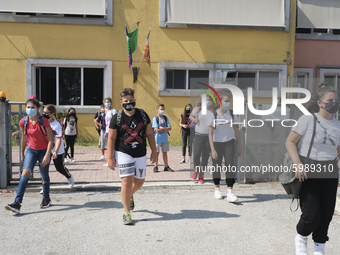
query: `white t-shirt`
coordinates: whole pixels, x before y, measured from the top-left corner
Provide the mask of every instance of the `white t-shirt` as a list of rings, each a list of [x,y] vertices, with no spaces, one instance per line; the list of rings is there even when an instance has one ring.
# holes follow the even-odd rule
[[[77,125],[76,127],[77,123],[76,118],[69,117],[69,119],[68,121],[65,117],[64,121],[64,125],[66,123],[65,135],[74,136],[77,134],[77,129],[76,131]]]
[[[340,144],[340,121],[335,119],[329,120],[323,118],[316,113],[317,118],[319,122],[316,123],[316,131],[313,146],[309,158],[313,160],[323,161],[332,160],[337,157],[337,148]],[[312,115],[303,115],[297,120],[297,125],[291,129],[296,132],[302,136],[300,140],[300,144],[299,155],[306,157],[307,155],[313,132],[313,126],[314,120]]]
[[[237,115],[234,115],[234,116],[233,120],[229,109],[223,116],[222,114],[219,109],[215,112],[217,113],[216,120],[215,122],[215,118],[214,114],[212,114],[212,118],[209,125],[210,126],[214,127],[214,121],[216,124],[216,129],[214,129],[213,142],[227,142],[231,140],[236,138],[234,130],[233,125],[231,125],[231,121],[232,119],[233,123],[238,123],[239,119]]]
[[[62,137],[62,127],[60,123],[55,119],[50,125],[52,129],[54,136],[54,148],[52,149],[52,153],[54,153],[56,144],[56,138],[58,137]],[[58,153],[58,155],[64,154],[64,146],[63,139],[61,139],[61,144]]]
[[[116,111],[113,107],[112,109],[107,111],[105,116],[106,128],[106,133],[109,133],[109,130],[110,122],[112,118],[117,112],[117,109]]]
[[[211,114],[213,118],[214,117],[212,113],[212,112],[207,110],[207,114],[205,115],[202,114],[202,110],[197,114],[198,109],[199,108],[195,107],[192,112],[193,116],[197,117],[199,119],[199,123],[196,124],[195,128],[195,132],[201,134],[208,135],[209,133],[209,127],[211,119]]]

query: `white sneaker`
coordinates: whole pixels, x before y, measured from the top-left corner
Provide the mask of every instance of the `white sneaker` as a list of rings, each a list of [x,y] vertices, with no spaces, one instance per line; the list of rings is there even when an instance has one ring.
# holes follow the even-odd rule
[[[307,246],[307,237],[302,236],[298,234],[297,234],[295,238],[296,255],[308,255]]]
[[[230,202],[235,202],[239,199],[231,192],[230,191],[227,195],[227,201]]]
[[[102,166],[107,167],[108,167],[108,163],[106,163]]]
[[[191,158],[189,156],[188,163],[191,163]]]
[[[71,176],[71,177],[67,179],[70,187],[73,187],[75,183],[73,177],[72,173]]]
[[[43,194],[43,189],[38,193]]]
[[[100,160],[104,160],[105,158],[105,156],[103,154],[100,158]]]
[[[74,163],[75,162],[74,158],[71,158],[71,163]]]
[[[183,159],[179,162],[181,163],[185,163],[185,158],[181,158]]]
[[[215,189],[214,197],[217,199],[222,199],[222,192],[219,190],[217,190]]]
[[[65,156],[64,162],[65,164],[69,162],[68,161],[66,157]]]

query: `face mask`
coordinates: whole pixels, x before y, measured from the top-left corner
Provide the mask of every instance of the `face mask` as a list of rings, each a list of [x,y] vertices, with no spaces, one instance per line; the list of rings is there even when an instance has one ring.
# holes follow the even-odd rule
[[[50,119],[50,115],[43,113],[43,117],[47,119]]]
[[[210,107],[212,103],[212,101],[207,101],[206,103],[207,107]]]
[[[33,109],[27,108],[26,111],[27,115],[31,117],[35,116],[36,114],[37,116],[37,109]]]
[[[159,113],[160,115],[164,115],[165,114],[165,110],[161,110]]]
[[[230,102],[225,102],[223,103],[223,107],[226,111],[227,110],[230,108]]]
[[[111,103],[105,103],[105,105],[108,109],[111,105]]]
[[[71,112],[70,115],[72,117],[76,117],[76,114],[73,112]]]
[[[188,110],[186,110],[186,112],[187,114],[192,112],[191,111],[190,109]]]
[[[327,102],[329,103],[325,103],[325,107],[324,108],[328,113],[332,114],[336,113],[339,109],[339,103],[337,102]]]
[[[132,111],[133,110],[135,106],[135,102],[130,102],[132,103],[123,103],[123,105],[124,109],[128,111]]]

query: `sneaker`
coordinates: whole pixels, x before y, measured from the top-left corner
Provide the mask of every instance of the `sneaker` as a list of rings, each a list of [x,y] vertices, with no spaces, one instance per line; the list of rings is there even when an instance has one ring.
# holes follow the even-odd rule
[[[183,159],[180,161],[180,164],[185,163],[185,158],[181,158]]]
[[[104,160],[105,158],[105,156],[103,154],[100,158],[100,160]]]
[[[175,171],[169,167],[170,166],[168,166],[164,168],[164,171],[173,172]]]
[[[68,164],[68,161],[66,157],[64,160],[65,165],[67,162]]]
[[[197,179],[198,173],[199,172],[194,172],[191,179],[194,181]]]
[[[191,163],[191,158],[189,156],[188,163]]]
[[[158,167],[159,166],[155,166],[153,169],[153,171],[154,173],[159,172]]]
[[[106,163],[102,165],[105,167],[108,167],[108,163]]]
[[[200,184],[204,184],[204,178],[203,177],[199,177],[199,179],[198,183]]]
[[[73,177],[72,173],[71,176],[71,177],[67,179],[68,182],[70,187],[73,187],[75,183]]]
[[[38,193],[43,194],[43,189]]]
[[[5,207],[6,209],[18,214],[20,213],[20,210],[21,206],[19,202],[13,201],[15,202],[11,204],[7,204]]]
[[[217,199],[222,199],[222,192],[219,190],[217,190],[215,189],[214,197]]]
[[[295,238],[295,245],[296,251],[296,255],[308,255],[307,246],[307,237],[304,237],[298,234],[297,234]]]
[[[134,205],[135,207],[134,201],[134,197],[132,196],[130,200],[130,209],[131,211],[134,210]]]
[[[41,209],[46,208],[47,208],[51,205],[51,201],[49,197],[44,197],[40,205],[40,207]]]
[[[316,243],[315,241],[314,245],[315,249],[314,247],[314,255],[325,255],[324,249],[325,247],[325,243]]]
[[[74,158],[71,158],[71,163],[74,163],[75,162]]]
[[[131,216],[131,214],[132,213],[128,212],[124,214],[123,217],[123,224],[126,225],[133,225],[133,222]]]
[[[239,199],[231,192],[227,194],[227,201],[230,202],[235,202]]]

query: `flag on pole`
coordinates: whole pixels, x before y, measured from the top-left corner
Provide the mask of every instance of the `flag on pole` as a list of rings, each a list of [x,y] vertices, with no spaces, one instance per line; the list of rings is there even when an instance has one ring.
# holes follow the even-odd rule
[[[149,42],[149,37],[151,30],[151,26],[150,28],[147,36],[146,43],[146,44],[143,50],[144,55],[144,59],[145,59],[147,64],[149,67],[150,69],[151,67],[150,53]]]
[[[132,54],[135,50],[136,52],[137,44],[138,32],[138,28],[137,28],[133,31],[129,33],[128,34],[127,26],[126,28],[126,32],[128,47],[128,51],[129,59],[128,63],[129,69],[131,69],[132,61]]]

